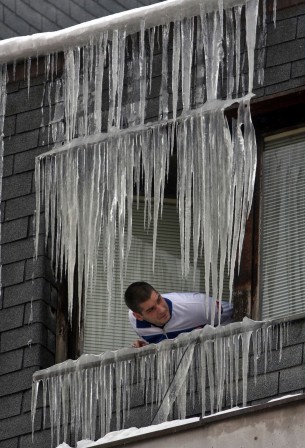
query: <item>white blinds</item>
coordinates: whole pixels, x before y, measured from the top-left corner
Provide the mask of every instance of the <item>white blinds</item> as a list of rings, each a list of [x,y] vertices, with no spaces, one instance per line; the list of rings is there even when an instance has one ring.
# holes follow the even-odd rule
[[[134,206],[133,215],[133,237],[131,249],[129,256],[127,269],[124,281],[124,291],[131,282],[138,281],[147,281],[162,293],[173,291],[205,291],[204,278],[203,260],[199,260],[195,281],[193,285],[193,269],[187,279],[182,279],[181,270],[180,240],[178,215],[175,203],[164,202],[162,219],[159,218],[155,268],[154,274],[152,270],[152,241],[153,235],[152,228],[148,231],[144,229],[144,206],[141,202],[138,211]],[[115,270],[113,293],[110,313],[108,314],[108,303],[106,291],[106,275],[103,271],[100,257],[98,264],[95,286],[89,294],[86,307],[86,316],[84,338],[84,353],[99,353],[106,350],[112,350],[127,346],[136,339],[136,335],[131,329],[128,319],[127,312],[120,285],[119,270]],[[228,279],[225,277],[224,288],[224,299],[228,297]],[[116,267],[118,264],[118,257],[116,253]]]
[[[261,296],[262,318],[274,318],[291,315],[305,311],[305,181],[305,132],[283,138],[274,139],[266,142],[265,151],[263,157],[263,186],[262,191],[263,195],[261,233]]]

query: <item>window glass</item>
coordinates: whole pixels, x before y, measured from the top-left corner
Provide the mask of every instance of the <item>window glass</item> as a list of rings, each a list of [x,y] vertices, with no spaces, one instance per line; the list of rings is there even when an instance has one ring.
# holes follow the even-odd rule
[[[305,178],[305,131],[292,134],[284,135],[267,139],[263,156],[262,209],[260,248],[260,262],[261,270],[260,281],[261,303],[261,313],[263,319],[289,316],[305,311],[304,293],[305,289]]]

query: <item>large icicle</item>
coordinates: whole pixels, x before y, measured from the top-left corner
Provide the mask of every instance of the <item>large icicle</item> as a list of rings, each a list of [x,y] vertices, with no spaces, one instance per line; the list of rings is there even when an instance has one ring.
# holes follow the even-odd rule
[[[6,89],[7,79],[7,68],[6,64],[1,64],[0,67],[0,205],[2,198],[2,189],[3,167],[4,146],[3,139],[4,123],[5,117],[6,103],[7,93]],[[2,294],[2,266],[1,245],[0,248],[0,297]],[[0,243],[1,241],[1,234],[2,236],[1,228],[0,224]],[[0,213],[0,218],[2,218],[1,215],[1,210]]]

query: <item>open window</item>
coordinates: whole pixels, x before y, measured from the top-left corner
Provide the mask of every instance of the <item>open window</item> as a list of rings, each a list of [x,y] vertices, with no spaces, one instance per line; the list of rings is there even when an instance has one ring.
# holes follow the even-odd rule
[[[192,267],[187,278],[183,278],[181,268],[181,256],[179,219],[176,201],[172,199],[165,199],[163,205],[163,212],[158,221],[158,230],[156,250],[156,259],[154,271],[152,265],[153,239],[153,228],[144,229],[144,201],[140,202],[137,210],[136,199],[133,209],[133,237],[123,284],[123,292],[121,288],[119,269],[119,253],[116,249],[112,295],[109,310],[108,306],[106,274],[102,266],[102,256],[100,252],[97,267],[96,278],[88,295],[86,306],[86,311],[83,352],[99,354],[103,351],[117,349],[128,346],[135,340],[136,336],[130,325],[128,318],[128,311],[124,301],[123,294],[128,285],[135,281],[147,281],[162,293],[174,291],[205,291],[204,276],[204,262],[202,256],[198,261],[194,280],[194,268]],[[223,300],[229,300],[229,279],[226,275],[224,282],[224,289]]]

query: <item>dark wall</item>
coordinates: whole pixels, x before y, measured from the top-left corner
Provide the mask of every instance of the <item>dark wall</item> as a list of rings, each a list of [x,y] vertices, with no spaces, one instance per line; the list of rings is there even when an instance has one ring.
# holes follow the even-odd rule
[[[305,86],[305,2],[296,6],[281,9],[277,11],[276,27],[274,28],[272,17],[271,16],[268,26],[267,48],[265,56],[265,75],[263,88],[256,85],[255,93],[259,96],[267,96],[293,89],[299,88]]]
[[[21,80],[9,83],[5,125],[3,198],[1,219],[3,223],[2,228],[3,291],[0,300],[0,448],[26,448],[31,446],[31,431],[30,408],[32,373],[54,363],[57,298],[57,289],[52,277],[49,260],[41,237],[38,259],[33,268],[33,218],[35,207],[34,158],[48,149],[48,133],[42,121],[41,100],[46,96],[43,76],[33,79],[28,99],[27,82]],[[276,30],[270,25],[266,56],[265,85],[257,89],[257,94],[261,97],[287,91],[305,86],[305,3],[278,12]],[[276,353],[268,366],[268,370],[265,376],[261,369],[256,386],[251,379],[249,385],[249,401],[253,403],[283,394],[305,390],[304,361],[305,321],[300,320],[293,323],[290,331],[289,346],[284,348],[282,361],[278,363]],[[15,12],[21,21],[26,19],[26,13],[21,12],[21,6],[34,9],[35,1],[1,0],[0,13]],[[39,407],[35,422],[36,433],[34,447],[49,446],[49,430],[41,431],[42,423],[41,409]],[[128,426],[143,426],[149,423],[150,411],[147,418],[143,414],[143,408],[139,402],[129,416]],[[94,6],[92,1],[75,0],[74,2],[61,1],[58,9],[63,13],[68,4],[71,11],[73,4]],[[42,10],[48,5],[50,21],[58,2],[37,0]],[[104,2],[100,0],[100,7],[120,5],[122,11],[126,7],[124,1]],[[34,32],[36,16],[33,12],[32,28],[26,28],[25,33]],[[127,3],[139,7],[142,2],[134,0]],[[47,100],[44,100],[44,112],[48,117]],[[33,322],[29,325],[31,307],[33,307]],[[62,26],[78,23],[73,19]],[[94,17],[82,16],[80,22]],[[157,102],[151,99],[151,107],[157,106]],[[191,416],[196,410],[190,409]],[[42,236],[45,229],[41,228]],[[58,11],[56,17],[61,17]]]
[[[53,280],[49,260],[44,248],[43,225],[40,231],[41,235],[37,261],[33,261],[34,248],[33,237],[33,219],[35,207],[34,164],[35,157],[47,150],[47,132],[43,124],[41,104],[45,94],[43,77],[33,80],[29,100],[28,96],[27,81],[17,81],[9,84],[8,91],[4,135],[4,169],[2,207],[2,263],[3,285],[0,308],[0,447],[30,447],[29,434],[31,430],[30,410],[31,400],[31,378],[34,371],[54,364],[57,296],[57,289]],[[39,430],[41,422],[37,424]]]

